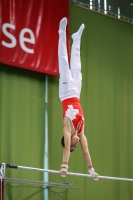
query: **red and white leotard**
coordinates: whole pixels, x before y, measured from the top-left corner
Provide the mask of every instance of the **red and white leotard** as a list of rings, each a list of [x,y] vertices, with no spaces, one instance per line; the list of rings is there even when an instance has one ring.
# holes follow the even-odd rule
[[[78,131],[78,135],[82,133],[84,128],[84,116],[82,108],[80,104],[80,103],[79,99],[74,97],[75,98],[70,98],[62,101],[63,111],[63,117],[65,116],[69,117],[69,118],[71,121],[75,131],[77,129]]]

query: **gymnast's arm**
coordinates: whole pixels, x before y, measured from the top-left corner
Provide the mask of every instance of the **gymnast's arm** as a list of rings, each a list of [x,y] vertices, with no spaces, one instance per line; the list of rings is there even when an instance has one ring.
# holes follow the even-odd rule
[[[70,119],[68,117],[64,117],[63,124],[64,141],[65,147],[64,145],[63,152],[63,159],[61,168],[60,173],[62,176],[65,176],[67,172],[68,163],[70,155],[70,151],[71,139],[71,128]]]
[[[85,158],[86,162],[88,166],[92,166],[92,164],[91,157],[89,152],[87,140],[85,135],[83,134],[85,133],[83,133],[79,135],[80,140],[80,144]]]
[[[68,163],[70,155],[70,151],[71,137],[71,133],[67,126],[66,125],[65,123],[63,128],[64,138],[64,143],[65,145],[63,149],[63,162],[67,162]]]
[[[80,144],[85,158],[87,165],[89,169],[93,168],[92,165],[93,167],[91,157],[89,152],[87,140],[85,135],[83,134],[85,133],[83,133],[79,135],[80,140]],[[99,176],[97,173],[93,172],[92,176],[94,179],[98,179],[98,175]]]

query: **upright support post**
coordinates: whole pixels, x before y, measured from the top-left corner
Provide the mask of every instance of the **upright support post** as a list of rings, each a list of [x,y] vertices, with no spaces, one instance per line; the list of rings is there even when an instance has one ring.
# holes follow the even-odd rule
[[[90,0],[90,9],[92,9],[92,0]]]
[[[120,7],[118,7],[118,17],[120,20]]]
[[[100,0],[98,0],[98,9],[99,13],[101,10],[100,7],[101,9]]]
[[[48,75],[46,75],[45,80],[45,140],[44,144],[45,144],[44,161],[44,168],[47,169],[49,168],[48,163],[49,163],[48,154]],[[48,200],[49,199],[48,196],[49,196],[48,193],[48,189],[47,187],[44,191],[44,200]],[[44,174],[44,182],[49,182],[49,175],[46,171]]]
[[[104,14],[107,14],[107,0],[104,0]]]
[[[3,162],[0,166],[0,200],[4,200],[4,180],[5,172],[6,164],[4,163]]]

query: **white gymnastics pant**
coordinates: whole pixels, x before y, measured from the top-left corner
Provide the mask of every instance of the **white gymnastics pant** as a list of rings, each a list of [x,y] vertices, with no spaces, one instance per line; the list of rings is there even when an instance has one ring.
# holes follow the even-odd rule
[[[79,99],[80,99],[81,87],[82,83],[81,64],[80,54],[80,50],[81,36],[79,35],[76,36],[76,38],[74,38],[71,50],[70,65],[70,69],[69,67],[67,50],[66,41],[66,31],[64,30],[59,30],[59,35],[58,52],[59,70],[60,75],[59,84],[59,97],[61,101],[62,101],[69,98],[76,97]]]

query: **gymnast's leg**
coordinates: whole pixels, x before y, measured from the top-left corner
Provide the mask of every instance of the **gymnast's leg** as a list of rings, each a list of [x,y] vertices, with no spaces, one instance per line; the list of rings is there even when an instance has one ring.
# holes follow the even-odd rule
[[[66,38],[66,30],[67,20],[68,19],[64,18],[60,21],[59,30],[59,36],[58,49],[58,53],[59,67],[60,79],[64,81],[66,81],[66,80],[68,77],[69,75],[70,77],[71,73],[69,69],[68,57],[67,53]]]
[[[72,35],[73,42],[71,50],[71,53],[70,68],[72,76],[72,79],[73,77],[77,90],[78,96],[80,99],[81,88],[82,84],[82,80],[81,65],[80,51],[81,39],[82,33],[84,28],[84,24],[82,24],[77,32]]]
[[[59,87],[59,96],[61,100],[61,101],[65,98],[66,94],[67,91],[68,93],[68,81],[69,83],[72,79],[71,72],[69,68],[68,57],[67,53],[66,38],[66,30],[67,20],[68,19],[64,18],[60,21],[59,29],[58,34],[59,32],[59,38],[58,49],[58,53],[59,69],[60,76]]]

